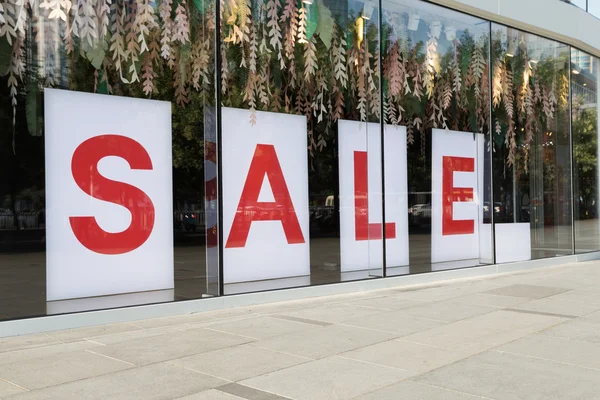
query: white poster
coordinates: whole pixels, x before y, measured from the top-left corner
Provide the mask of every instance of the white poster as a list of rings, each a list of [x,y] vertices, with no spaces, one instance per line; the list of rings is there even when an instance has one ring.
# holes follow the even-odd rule
[[[362,123],[355,121],[340,120],[338,124],[339,136],[340,210],[341,271],[376,270],[380,271],[383,267],[382,222],[382,193],[381,126],[376,123]],[[394,273],[408,273],[409,254],[408,249],[407,163],[406,142],[406,128],[402,126],[385,125],[384,130],[386,223],[386,263],[388,268],[404,267],[407,271]]]
[[[222,112],[222,161],[224,252],[224,284],[232,283],[310,275],[308,184],[307,124],[305,116],[256,111],[256,124],[250,124],[250,111],[223,107]]]
[[[531,260],[531,227],[529,222],[525,223],[498,223],[494,224],[495,230],[495,236],[496,264],[504,263]]]
[[[49,89],[45,89],[45,150],[47,218],[47,301],[166,289],[174,288],[171,126],[171,104],[167,102]]]
[[[478,265],[480,258],[480,232],[483,221],[483,209],[482,205],[483,185],[484,135],[466,132],[450,131],[439,129],[433,129],[432,156],[432,238],[431,257],[432,263],[459,261],[468,261]],[[490,230],[486,229],[486,236],[491,235]],[[446,268],[433,266],[433,270]],[[483,258],[488,258],[487,253]]]

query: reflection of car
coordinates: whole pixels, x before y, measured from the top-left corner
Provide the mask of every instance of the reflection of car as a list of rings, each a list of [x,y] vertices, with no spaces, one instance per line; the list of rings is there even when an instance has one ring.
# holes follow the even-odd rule
[[[415,204],[408,209],[408,213],[411,215],[418,215],[420,209],[429,205],[425,204]]]
[[[431,204],[424,204],[416,210],[416,211],[412,214],[418,217],[429,218],[431,217]]]
[[[418,204],[409,208],[409,223],[413,225],[429,225],[431,218],[431,204]]]
[[[335,217],[335,208],[329,204],[325,206],[311,206],[309,209],[310,227],[311,235],[317,235],[327,233],[334,232],[338,229],[339,223]]]

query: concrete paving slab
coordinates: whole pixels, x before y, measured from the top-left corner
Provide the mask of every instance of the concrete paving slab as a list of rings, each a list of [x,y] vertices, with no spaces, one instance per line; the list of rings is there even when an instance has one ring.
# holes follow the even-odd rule
[[[558,287],[552,287],[535,285],[516,284],[489,290],[484,293],[507,296],[531,298],[532,299],[537,299],[555,295],[561,293],[568,291],[569,289]]]
[[[436,327],[429,330],[404,337],[405,340],[422,344],[475,353],[483,351],[555,325],[567,319],[557,317],[527,314],[500,310],[493,312],[449,324]]]
[[[88,351],[76,351],[67,353],[53,355],[5,364],[0,367],[0,378],[18,385],[29,390],[33,390],[105,374],[130,368],[132,364],[105,357]]]
[[[399,339],[388,341],[365,347],[341,354],[338,356],[357,360],[401,369],[420,374],[460,360],[471,355],[470,353],[413,343],[404,341]]]
[[[273,351],[249,345],[240,345],[187,357],[171,361],[176,365],[234,382],[304,363],[311,360],[311,359]]]
[[[160,363],[136,368],[92,378],[77,381],[30,392],[11,397],[10,400],[112,400],[156,400],[173,399],[204,391],[228,383],[223,380],[179,367],[175,365],[164,363]]]
[[[257,316],[235,321],[230,321],[209,325],[209,329],[217,330],[242,336],[250,337],[256,339],[266,339],[272,337],[294,332],[298,332],[303,330],[314,329],[315,325],[305,323],[266,316]]]
[[[399,399],[430,400],[494,400],[493,399],[472,395],[434,386],[419,382],[414,382],[410,380],[403,381],[361,396],[357,397],[356,400],[397,400]]]
[[[176,399],[174,400],[245,400],[241,397],[240,397],[220,391],[220,390],[211,389],[211,390],[201,392]]]
[[[396,335],[356,327],[335,325],[325,327],[317,328],[307,331],[285,335],[268,339],[250,344],[258,347],[309,358],[316,359],[327,357],[347,351],[392,339],[396,337]]]
[[[84,341],[54,344],[32,348],[23,349],[0,353],[0,372],[3,364],[6,364],[20,362],[48,356],[66,354],[74,351],[90,349],[101,346],[100,344],[84,340]]]
[[[553,399],[588,400],[597,399],[600,392],[600,371],[566,364],[553,361],[490,351],[469,358],[418,377],[416,381],[461,392],[502,400],[544,400]]]
[[[567,364],[577,365],[583,367],[591,368],[600,370],[600,344],[543,335],[531,335],[498,347],[494,351],[504,352],[555,361]]]
[[[565,338],[593,343],[600,343],[600,328],[599,324],[587,322],[581,319],[577,319],[575,320],[571,320],[539,332],[540,334]]]
[[[366,316],[372,315],[380,310],[366,309],[362,307],[356,307],[349,304],[340,303],[338,304],[331,304],[323,305],[307,309],[280,313],[284,315],[301,318],[321,321],[333,323],[341,322],[355,318],[360,318]]]
[[[95,349],[98,353],[138,365],[143,365],[180,358],[186,356],[228,347],[250,342],[251,339],[231,334],[204,329],[193,329],[188,331],[168,333],[162,335],[139,339],[131,340],[102,347]]]
[[[51,344],[58,344],[61,342],[46,334],[38,334],[4,338],[0,338],[0,353],[5,352],[24,349],[33,348],[43,346]]]
[[[13,383],[0,379],[0,398],[4,398],[21,393],[27,392],[27,390]]]
[[[286,369],[240,382],[241,384],[293,399],[334,400],[342,400],[351,399],[355,397],[395,383],[410,376],[409,372],[401,370],[333,356]]]
[[[120,323],[114,324],[103,325],[81,328],[65,330],[61,331],[49,332],[48,335],[61,342],[68,342],[79,341],[83,339],[112,334],[141,330],[142,328],[131,323]]]
[[[561,298],[561,294],[556,296],[552,296],[534,300],[517,305],[512,308],[527,310],[575,316],[582,316],[600,310],[600,303],[593,303],[577,300],[573,300],[573,295],[566,298]],[[568,292],[563,294],[568,294]]]
[[[445,301],[415,306],[403,309],[399,312],[416,317],[430,319],[445,322],[453,322],[479,315],[488,313],[497,310],[497,308],[478,305],[457,303],[457,302]]]
[[[400,310],[391,312],[384,312],[344,321],[343,325],[360,327],[362,328],[384,332],[397,336],[403,336],[418,332],[424,331],[443,324],[442,322],[428,319],[410,316]]]

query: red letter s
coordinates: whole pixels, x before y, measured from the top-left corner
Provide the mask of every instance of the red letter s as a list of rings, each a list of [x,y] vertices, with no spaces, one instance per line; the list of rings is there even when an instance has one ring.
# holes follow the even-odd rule
[[[112,156],[120,157],[126,160],[132,169],[143,170],[153,170],[152,162],[147,152],[141,144],[130,138],[118,135],[101,135],[89,139],[80,144],[73,154],[71,167],[74,180],[81,189],[91,197],[123,206],[129,210],[132,218],[130,226],[124,232],[112,233],[104,231],[97,223],[95,217],[90,216],[74,217],[69,218],[73,232],[81,244],[93,252],[109,255],[122,254],[135,250],[143,244],[149,237],[153,229],[155,217],[155,210],[152,201],[143,191],[129,184],[108,179],[100,174],[97,167],[99,161],[105,157]]]

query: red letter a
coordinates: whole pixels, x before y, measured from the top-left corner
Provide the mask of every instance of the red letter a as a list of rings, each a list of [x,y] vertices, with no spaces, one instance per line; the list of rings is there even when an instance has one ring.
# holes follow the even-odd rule
[[[257,221],[281,221],[288,244],[305,243],[303,236],[280,165],[275,149],[273,145],[257,144],[230,233],[225,248],[237,248],[245,246],[252,222]],[[258,202],[260,191],[266,174],[273,192],[274,202]]]

